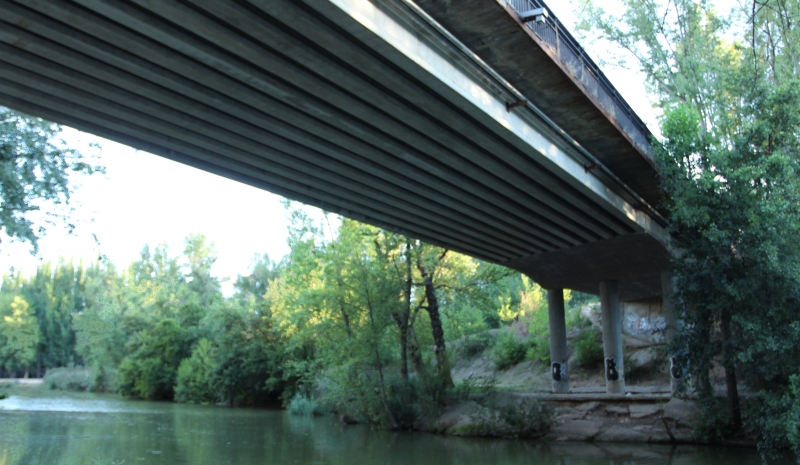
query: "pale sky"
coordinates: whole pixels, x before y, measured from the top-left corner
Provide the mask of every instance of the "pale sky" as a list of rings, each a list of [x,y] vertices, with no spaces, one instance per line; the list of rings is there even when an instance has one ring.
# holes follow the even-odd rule
[[[168,244],[175,254],[180,254],[184,237],[194,233],[201,233],[214,243],[219,258],[211,271],[219,278],[231,278],[223,284],[226,294],[232,293],[232,283],[238,274],[249,274],[249,266],[255,254],[267,253],[276,261],[289,251],[286,243],[288,220],[279,196],[72,129],[66,127],[62,135],[69,146],[98,156],[98,163],[106,167],[106,174],[74,179],[80,184],[73,197],[75,232],[70,236],[65,229],[51,227],[39,243],[40,251],[37,257],[31,256],[27,244],[9,244],[5,239],[0,246],[0,273],[5,273],[11,268],[20,269],[27,275],[33,272],[40,260],[55,261],[62,257],[92,262],[102,253],[120,268],[137,259],[144,245]],[[605,73],[634,110],[654,131],[656,120],[652,107],[646,96],[642,74],[628,70],[607,69]],[[575,18],[567,2],[550,2],[553,13],[566,25],[574,24]],[[596,43],[586,49],[596,59],[606,46]],[[88,146],[89,142],[99,142],[101,151]],[[307,207],[316,216],[322,215],[318,209]]]

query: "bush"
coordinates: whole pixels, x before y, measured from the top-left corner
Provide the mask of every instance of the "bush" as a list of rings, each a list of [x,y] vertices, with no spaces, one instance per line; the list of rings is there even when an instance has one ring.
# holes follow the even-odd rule
[[[220,396],[214,385],[214,372],[216,365],[214,358],[216,352],[211,341],[207,339],[201,339],[195,348],[191,357],[183,360],[179,366],[177,376],[175,391],[175,398],[177,402],[206,404],[218,401]]]
[[[71,391],[85,391],[94,390],[95,385],[94,380],[94,374],[92,370],[82,367],[73,367],[69,368],[64,367],[49,369],[43,379],[43,383],[47,388]]]
[[[575,361],[577,366],[585,368],[594,367],[602,363],[604,355],[602,344],[597,341],[597,332],[593,327],[589,326],[582,329],[577,336],[575,340]]]
[[[551,361],[550,352],[549,341],[534,340],[530,340],[527,345],[526,356],[527,359],[533,362],[540,362],[549,366]]]
[[[500,333],[494,348],[494,361],[498,369],[502,370],[522,362],[525,358],[527,350],[527,345],[517,339],[511,330],[507,330]]]
[[[471,396],[475,394],[484,394],[494,389],[498,383],[497,379],[494,375],[490,376],[477,376],[471,373],[469,376],[463,379],[460,383],[456,385],[452,392],[453,399],[458,402],[462,402],[470,400]]]
[[[174,390],[178,368],[182,360],[186,355],[186,342],[185,333],[174,319],[165,319],[159,322],[151,331],[142,331],[135,342],[139,345],[134,352],[123,359],[119,367],[120,391],[124,396],[136,396],[149,400],[172,400],[174,396]]]
[[[550,353],[549,340],[550,336],[549,325],[549,315],[545,307],[538,309],[532,313],[529,324],[529,340],[527,346],[526,357],[530,360],[536,362],[541,362],[547,365],[550,365]],[[567,300],[567,295],[564,299]]]
[[[289,413],[293,415],[309,417],[316,415],[320,415],[322,413],[316,401],[309,396],[297,393],[292,399],[288,408]]]
[[[490,334],[481,334],[466,339],[462,347],[462,352],[465,358],[472,359],[481,355],[485,350],[493,345],[494,340]]]
[[[463,433],[479,436],[522,437],[539,437],[547,431],[552,421],[554,411],[537,398],[516,399],[499,398],[495,395],[490,395],[478,402],[483,408],[476,409],[472,413],[473,423],[462,429]]]

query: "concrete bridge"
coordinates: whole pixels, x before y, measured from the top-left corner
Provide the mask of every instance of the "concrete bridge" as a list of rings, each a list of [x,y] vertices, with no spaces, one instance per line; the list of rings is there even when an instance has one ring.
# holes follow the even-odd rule
[[[318,207],[519,270],[550,290],[554,390],[569,390],[561,288],[601,294],[609,393],[624,390],[619,302],[662,296],[662,272],[670,265],[663,219],[658,212],[659,194],[647,129],[554,16],[526,12],[547,6],[528,0],[238,0],[0,0],[0,104],[86,131]]]

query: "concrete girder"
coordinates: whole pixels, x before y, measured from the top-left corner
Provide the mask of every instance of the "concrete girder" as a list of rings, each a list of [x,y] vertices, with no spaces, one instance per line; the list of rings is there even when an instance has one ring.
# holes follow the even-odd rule
[[[535,233],[535,229],[533,232]]]
[[[227,164],[232,166],[231,170],[282,188],[300,193],[307,197],[325,197],[331,199],[329,203],[354,211],[369,211],[369,217],[373,216],[386,224],[401,225],[409,222],[404,218],[400,218],[388,213],[392,209],[377,205],[373,202],[364,202],[363,197],[341,190],[336,190],[336,195],[331,185],[300,171],[287,169],[266,161],[214,142],[204,141],[207,147],[213,147],[213,151],[190,144],[183,140],[194,138],[202,140],[202,136],[196,133],[185,133],[178,137],[157,132],[164,122],[155,122],[154,127],[136,127],[127,122],[121,121],[107,113],[103,113],[68,102],[51,95],[24,88],[20,85],[0,78],[0,93],[41,106],[46,105],[64,113],[70,113],[95,125],[102,124],[122,134],[126,134],[132,139],[156,141],[158,146],[181,153],[189,154],[199,160],[212,164],[218,158],[213,154],[218,153],[228,155]],[[418,224],[414,224],[429,237],[440,235],[448,236],[448,241],[454,241],[455,247],[464,250],[473,249],[479,256],[494,256],[499,253],[497,249],[471,244],[449,235],[446,231],[429,229]],[[144,115],[138,122],[145,124],[147,119]],[[171,132],[183,132],[178,129]]]
[[[664,234],[645,211],[636,211],[638,196],[613,183],[613,173],[599,176],[585,169],[582,160],[592,155],[580,151],[544,115],[526,107],[508,112],[505,103],[525,98],[418,10],[410,0],[337,0],[321,1],[255,0],[118,1],[102,0],[0,0],[0,50],[0,60],[13,64],[2,71],[5,101],[37,110],[52,104],[48,112],[64,122],[129,141],[252,184],[272,187],[296,199],[457,250],[523,271],[549,287],[580,287],[627,272],[640,293],[648,289],[652,263],[663,260]],[[624,246],[631,244],[652,255],[636,260]],[[603,261],[608,249],[624,250],[622,260]],[[545,273],[544,260],[552,262],[556,273]],[[614,263],[636,264],[619,271]],[[539,277],[554,276],[547,284]]]
[[[597,203],[598,207],[633,225],[636,232],[645,231],[665,243],[669,240],[662,227],[644,211],[639,211],[626,197],[580,163],[581,157],[563,138],[553,138],[553,129],[529,111],[508,111],[505,100],[498,98],[498,86],[485,82],[489,77],[478,63],[480,59],[461,44],[457,51],[448,49],[458,40],[451,36],[446,37],[431,25],[436,23],[421,10],[412,8],[413,2],[409,0],[386,0],[374,3],[357,0],[331,0],[324,2],[303,0],[307,5],[352,34],[412,75],[422,79],[427,76],[431,86],[436,92],[472,115],[475,119],[539,163],[555,177],[561,179]]]
[[[251,138],[243,141],[237,134],[226,134],[217,127],[187,114],[178,112],[153,101],[140,99],[133,95],[125,95],[127,91],[109,86],[88,76],[74,76],[74,72],[55,70],[62,78],[60,82],[43,78],[26,70],[37,68],[36,64],[26,62],[26,69],[7,64],[0,71],[0,75],[27,86],[31,86],[55,96],[63,96],[76,103],[97,109],[99,105],[90,98],[89,92],[113,102],[125,101],[128,107],[148,115],[159,115],[159,119],[165,118],[164,123],[172,123],[204,136],[212,136],[219,141],[261,157],[268,157],[263,149],[267,147],[277,150],[270,158],[277,162],[294,169],[316,172],[322,169],[327,171],[324,177],[327,181],[337,180],[340,186],[357,187],[363,183],[363,191],[359,187],[359,192],[369,194],[373,199],[382,201],[399,210],[405,210],[413,216],[421,215],[425,221],[447,228],[457,227],[457,230],[475,239],[496,245],[507,253],[513,253],[521,248],[530,247],[492,236],[493,231],[479,223],[462,223],[464,217],[448,209],[432,210],[426,207],[428,200],[414,192],[400,189],[388,189],[385,183],[379,182],[368,176],[360,176],[336,161],[333,157],[325,157],[289,140],[265,141],[257,134],[245,134]],[[248,133],[246,123],[234,124],[228,130]],[[3,53],[5,45],[0,43],[0,62],[11,53]],[[119,117],[124,113],[116,109],[109,109],[109,113]],[[41,69],[42,74],[59,65],[51,64],[48,69]],[[86,93],[80,99],[75,89],[79,89]],[[224,120],[216,119],[222,128],[227,126]],[[62,82],[71,85],[74,89],[61,85]],[[194,115],[203,112],[199,108]]]
[[[250,40],[258,41],[258,45],[272,49],[299,64],[314,63],[308,70],[342,83],[342,87],[360,95],[366,102],[380,102],[379,107],[407,122],[419,131],[434,133],[439,141],[464,158],[492,173],[498,178],[492,186],[496,191],[510,197],[528,194],[523,202],[541,205],[550,214],[546,217],[564,227],[569,226],[557,217],[577,208],[584,219],[582,227],[590,230],[600,238],[609,238],[611,234],[629,232],[625,227],[616,223],[604,224],[609,218],[598,214],[596,207],[568,190],[562,198],[552,194],[552,189],[558,189],[554,180],[545,175],[542,169],[528,158],[494,138],[486,136],[485,130],[461,112],[454,110],[448,102],[431,96],[415,81],[400,72],[375,64],[381,62],[360,47],[339,47],[334,57],[303,43],[278,27],[265,27],[266,16],[308,39],[309,44],[324,44],[350,41],[347,37],[336,33],[308,12],[301,15],[297,5],[283,2],[254,2],[262,12],[261,16],[239,4],[227,1],[192,0],[193,4],[207,11],[237,30],[248,30]],[[586,216],[597,220],[598,224],[585,222]],[[584,239],[593,240],[597,239],[584,234]],[[159,7],[164,8],[164,2],[159,2]],[[487,152],[497,158],[487,157]],[[514,192],[511,186],[521,192]]]
[[[406,141],[419,151],[444,163],[449,167],[467,176],[466,183],[497,205],[522,219],[534,219],[532,225],[549,224],[548,232],[573,245],[585,242],[587,238],[579,239],[575,235],[583,229],[571,222],[571,230],[552,224],[553,219],[541,216],[547,209],[528,210],[524,202],[519,201],[520,192],[498,178],[496,174],[458,156],[449,145],[461,144],[454,138],[444,143],[423,132],[426,126],[414,128],[409,125],[417,121],[420,115],[403,117],[375,106],[373,101],[381,99],[381,106],[392,104],[388,94],[373,94],[371,99],[362,98],[339,87],[350,77],[339,80],[335,85],[282,56],[277,55],[183,5],[173,1],[139,2],[141,6],[165,19],[160,21],[133,8],[103,0],[79,0],[85,5],[103,13],[179,52],[288,103],[309,108],[312,114],[330,110],[322,107],[331,106],[357,120],[367,122],[375,128],[398,140]],[[191,24],[192,30],[221,49],[216,48],[175,27],[174,24]],[[494,187],[507,188],[503,195],[479,182],[496,181]],[[418,157],[413,163],[428,164],[426,157]],[[436,133],[437,139],[447,133]],[[305,92],[312,98],[301,97]],[[368,90],[368,86],[363,86],[362,91]],[[401,107],[393,107],[396,113]]]
[[[407,229],[373,219],[360,213],[356,210],[349,210],[339,205],[330,203],[315,197],[306,196],[305,194],[278,186],[248,174],[233,170],[215,163],[210,163],[196,158],[192,156],[111,130],[106,127],[94,124],[78,119],[71,115],[55,111],[50,108],[37,105],[0,92],[0,101],[29,114],[35,114],[52,121],[59,121],[74,128],[134,147],[139,147],[143,150],[173,161],[255,187],[329,211],[334,211],[344,216],[423,240],[433,244],[437,244],[437,238],[416,233]],[[488,256],[482,256],[480,251],[466,251],[460,251],[477,257],[488,260]]]
[[[83,66],[76,64],[73,68],[80,69],[86,68],[86,65],[90,65],[98,72],[95,74],[102,74],[101,72],[102,64],[96,63],[90,63],[82,62]],[[59,50],[52,55],[59,56],[63,61],[69,55],[69,51],[63,50]],[[543,250],[552,249],[552,245],[544,245],[544,247],[540,245],[536,246],[528,246],[530,247],[534,247],[534,250]],[[32,49],[35,44],[35,39],[31,37],[31,41],[26,43],[26,49]],[[147,97],[149,97],[161,101],[165,99],[165,94],[161,94],[156,97],[152,94]],[[131,80],[125,81],[126,80],[118,81],[118,85],[129,87],[125,84],[131,84]],[[360,165],[362,169],[366,165],[368,167],[371,161],[367,159],[362,161]],[[524,237],[524,240],[530,240],[530,234],[526,234],[522,233],[518,237]],[[503,223],[495,219],[491,221],[484,220],[485,222],[494,224]],[[469,199],[468,194],[466,195],[467,199],[476,203],[480,203],[480,199]],[[412,172],[411,175],[417,175],[420,177],[424,177],[424,173]],[[424,192],[426,189],[417,187],[420,191]],[[503,230],[507,233],[510,232],[508,228]],[[434,199],[440,199],[436,196],[430,196]],[[0,39],[4,35],[0,32]],[[465,197],[463,191],[460,196]],[[394,179],[394,177],[389,177],[388,180]],[[131,79],[136,79],[129,76],[127,77]],[[377,153],[372,152],[374,156]],[[487,208],[491,210],[488,206]]]

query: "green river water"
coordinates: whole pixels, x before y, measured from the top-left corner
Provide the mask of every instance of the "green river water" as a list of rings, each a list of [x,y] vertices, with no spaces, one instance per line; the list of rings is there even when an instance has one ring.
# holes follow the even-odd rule
[[[346,426],[333,417],[299,418],[280,410],[234,409],[127,400],[115,395],[77,394],[23,388],[0,403],[0,465],[191,464],[239,464],[376,465],[537,464],[675,464],[759,464],[758,457],[754,450],[685,446],[661,446],[614,444],[550,443],[522,440],[457,438],[418,433],[395,433],[372,429],[368,426]]]

